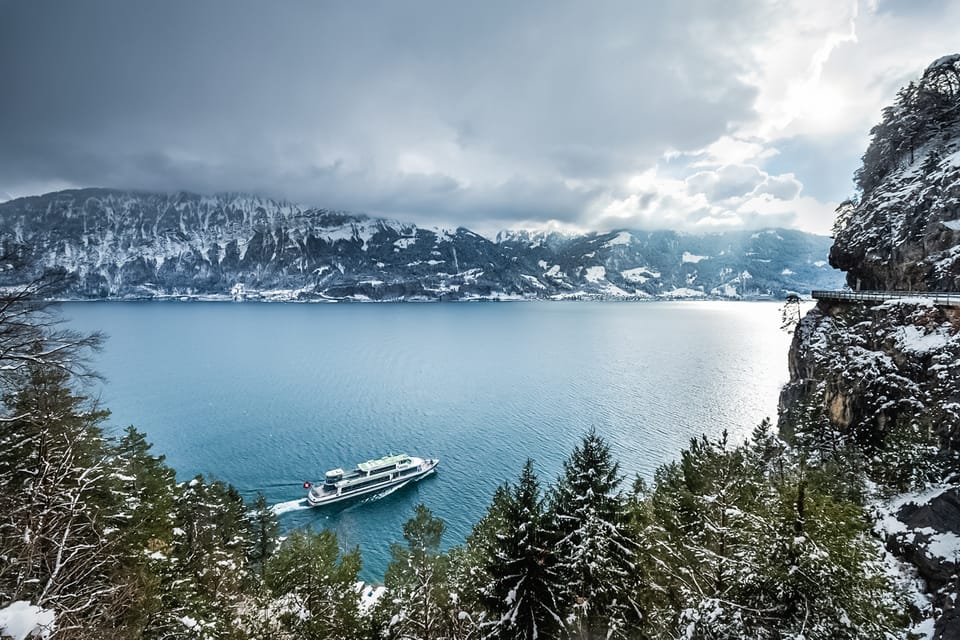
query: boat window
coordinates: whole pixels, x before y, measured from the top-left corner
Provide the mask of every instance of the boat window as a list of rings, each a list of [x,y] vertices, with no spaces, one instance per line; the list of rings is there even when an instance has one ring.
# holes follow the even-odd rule
[[[369,474],[375,474],[382,473],[386,471],[395,469],[397,464],[393,464],[387,465],[375,468],[370,470]]]
[[[343,487],[342,492],[344,493],[351,492],[374,485],[382,484],[388,479],[382,478],[377,478],[369,480],[352,485],[348,487]]]

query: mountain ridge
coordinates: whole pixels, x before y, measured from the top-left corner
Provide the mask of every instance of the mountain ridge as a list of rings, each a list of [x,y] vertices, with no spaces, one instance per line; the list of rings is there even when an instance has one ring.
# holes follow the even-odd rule
[[[492,240],[463,227],[443,229],[338,210],[307,207],[280,200],[235,192],[210,195],[92,188],[54,192],[0,203],[0,285],[12,286],[54,270],[73,279],[64,296],[83,299],[119,299],[178,297],[219,299],[401,301],[535,299],[656,299],[699,298],[733,299],[774,298],[840,284],[840,275],[827,267],[828,238],[786,229],[717,232],[704,234],[623,229],[579,234],[517,230],[501,232]]]

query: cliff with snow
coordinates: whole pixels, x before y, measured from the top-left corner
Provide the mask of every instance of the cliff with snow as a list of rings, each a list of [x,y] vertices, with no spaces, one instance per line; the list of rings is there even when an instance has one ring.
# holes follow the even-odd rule
[[[882,120],[872,131],[872,140],[855,179],[863,194],[858,202],[848,202],[840,207],[834,229],[835,241],[830,253],[830,264],[846,272],[848,284],[853,288],[920,291],[960,291],[960,117],[958,103],[960,92],[960,54],[936,60],[917,82],[912,82],[898,93],[895,103],[884,110]]]
[[[916,605],[915,618],[928,620],[932,638],[960,638],[958,575],[960,548],[960,311],[922,299],[874,304],[844,304],[822,300],[797,326],[789,356],[790,380],[781,394],[780,428],[784,436],[824,464],[833,464],[849,490],[862,493],[874,506],[877,519],[875,531],[923,585],[929,599]],[[830,263],[846,272],[851,288],[936,292],[960,290],[960,54],[939,59],[926,70],[921,79],[902,90],[877,127],[856,177],[862,196],[839,207]]]

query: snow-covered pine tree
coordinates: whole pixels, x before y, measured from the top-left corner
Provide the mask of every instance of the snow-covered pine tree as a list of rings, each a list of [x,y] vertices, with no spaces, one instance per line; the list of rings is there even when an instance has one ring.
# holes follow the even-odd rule
[[[876,560],[880,546],[866,536],[863,509],[823,492],[823,482],[813,480],[821,470],[808,470],[799,455],[770,433],[766,423],[757,429],[748,445],[731,447],[723,440],[696,439],[677,462],[660,468],[651,500],[653,523],[647,529],[653,552],[658,557],[664,598],[658,599],[647,628],[656,637],[684,637],[692,639],[729,640],[746,637],[764,639],[895,637],[903,622],[895,613],[900,606]]]
[[[437,640],[446,636],[450,621],[450,612],[454,607],[450,600],[450,586],[448,582],[449,558],[439,549],[445,526],[443,520],[435,517],[426,505],[420,504],[415,507],[414,517],[403,525],[404,544],[394,543],[391,547],[392,558],[387,568],[385,580],[388,595],[384,600],[382,613],[390,615],[386,631],[388,637],[403,640]]]
[[[0,423],[0,558],[0,602],[23,600],[57,612],[57,622],[62,634],[85,637],[111,634],[118,588],[111,578],[119,559],[108,552],[107,519],[115,504],[108,460],[110,450],[99,425],[109,414],[70,389],[70,375],[65,368],[37,360],[6,374],[5,416]]]
[[[763,637],[763,611],[756,611],[746,593],[755,579],[769,534],[761,505],[776,496],[768,487],[766,476],[770,467],[776,468],[776,448],[772,442],[766,442],[765,452],[775,457],[768,461],[749,456],[745,447],[730,447],[725,432],[719,439],[697,438],[682,452],[679,462],[669,464],[657,470],[651,502],[655,524],[648,530],[649,544],[660,561],[659,586],[665,596],[657,599],[658,610],[651,613],[655,624],[691,638],[716,638]],[[757,437],[764,438],[765,424]]]
[[[115,492],[120,501],[118,508],[108,515],[109,526],[104,533],[111,542],[112,552],[121,557],[118,579],[125,584],[125,608],[117,613],[117,620],[134,638],[148,634],[153,622],[162,617],[162,584],[148,567],[156,561],[146,550],[168,546],[173,542],[175,477],[173,470],[165,465],[162,456],[154,456],[144,434],[130,426],[116,443],[110,459],[111,475],[116,482]]]
[[[248,559],[254,567],[258,569],[262,575],[264,566],[267,560],[275,551],[278,545],[280,532],[278,519],[268,504],[264,495],[258,492],[257,497],[248,516],[253,537],[247,550]]]
[[[489,637],[530,640],[555,637],[563,626],[559,594],[561,587],[555,568],[557,560],[550,546],[550,532],[546,531],[547,520],[538,480],[533,469],[533,461],[528,459],[516,485],[495,495],[495,508],[501,515],[489,538],[492,553],[488,556],[488,564],[485,568],[492,581],[487,601],[491,616],[485,635]]]
[[[157,625],[157,634],[163,638],[161,629],[174,621],[193,620],[196,625],[183,623],[196,636],[217,637],[235,629],[238,609],[243,603],[238,596],[246,590],[252,579],[245,555],[253,536],[244,502],[234,487],[220,481],[206,482],[201,475],[176,486],[172,540],[169,545],[159,538],[144,550],[154,563],[154,568],[162,577],[165,623]]]
[[[271,622],[280,622],[279,628],[273,626],[272,631],[282,638],[313,640],[352,640],[360,636],[359,601],[356,585],[361,565],[359,550],[341,554],[336,535],[326,529],[317,533],[307,529],[292,532],[277,552],[266,564],[263,579],[277,601],[263,615],[277,620],[265,620],[268,629]]]
[[[496,488],[487,512],[474,526],[463,547],[451,549],[449,578],[453,590],[459,627],[463,627],[457,637],[469,636],[468,630],[472,630],[474,636],[481,637],[488,634],[490,626],[500,617],[491,611],[496,600],[494,580],[489,569],[497,563],[500,545],[500,532],[506,529],[507,506],[511,500],[511,488],[509,483],[504,483]]]
[[[636,560],[636,546],[630,536],[624,500],[620,492],[621,476],[607,444],[592,428],[564,463],[563,472],[551,494],[550,517],[555,534],[555,549],[558,559],[557,572],[562,584],[567,626],[572,636],[578,638],[598,638],[627,637],[643,616],[636,594],[638,585],[642,580]]]
[[[879,560],[883,552],[878,541],[870,537],[862,509],[855,504],[836,501],[826,494],[806,490],[804,477],[795,477],[777,503],[778,512],[769,514],[772,534],[764,546],[765,553],[757,556],[758,569],[754,582],[756,600],[752,606],[772,613],[776,622],[766,621],[766,629],[775,629],[779,635],[768,633],[769,637],[798,638],[831,638],[853,640],[859,638],[890,638],[900,636],[906,623],[905,606],[893,589]]]

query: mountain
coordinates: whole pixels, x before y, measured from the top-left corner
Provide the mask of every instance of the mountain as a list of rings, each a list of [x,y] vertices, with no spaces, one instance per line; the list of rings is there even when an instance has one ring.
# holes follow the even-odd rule
[[[829,239],[791,230],[742,231],[696,235],[673,232],[618,231],[575,235],[504,231],[493,241],[464,228],[438,229],[324,209],[309,208],[243,194],[198,195],[187,193],[166,194],[82,188],[0,203],[0,285],[19,284],[55,269],[75,277],[65,296],[81,298],[146,298],[166,296],[315,300],[448,300],[550,298],[603,298],[624,299],[708,297],[729,299],[775,297],[838,285],[840,275],[826,265]]]
[[[934,638],[960,638],[960,586],[955,579],[960,568],[960,325],[960,308],[935,305],[927,298],[868,305],[820,301],[796,328],[789,356],[790,380],[781,394],[780,431],[793,442],[807,448],[811,457],[836,469],[838,479],[847,479],[846,491],[862,492],[875,516],[873,533],[885,541],[888,550],[906,563],[901,585],[918,585],[925,595],[916,599],[913,617],[919,623],[925,618]],[[884,110],[882,122],[872,130],[872,139],[856,177],[862,196],[839,207],[830,263],[846,271],[848,284],[873,289],[930,292],[958,291],[960,281],[960,54],[939,59],[926,70],[921,79],[900,91],[894,105]]]

